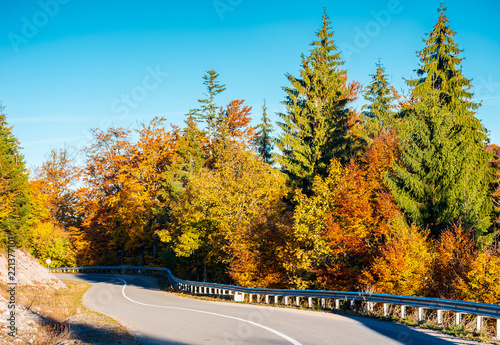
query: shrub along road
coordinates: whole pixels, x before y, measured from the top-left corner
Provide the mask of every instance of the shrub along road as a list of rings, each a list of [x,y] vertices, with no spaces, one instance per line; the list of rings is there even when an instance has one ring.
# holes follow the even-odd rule
[[[420,344],[440,345],[449,344],[471,344],[475,342],[458,339],[439,333],[367,318],[346,316],[322,312],[224,302],[200,300],[159,291],[156,279],[152,277],[138,276],[75,274],[57,274],[58,278],[85,281],[95,285],[84,295],[84,304],[89,308],[106,314],[117,320],[131,332],[141,344],[290,344],[299,345],[368,344],[373,345]]]

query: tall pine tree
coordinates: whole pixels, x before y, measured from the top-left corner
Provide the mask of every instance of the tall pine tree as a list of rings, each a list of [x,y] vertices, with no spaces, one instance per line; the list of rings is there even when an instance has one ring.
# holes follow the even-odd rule
[[[360,87],[358,83],[347,84],[347,72],[341,68],[344,63],[332,39],[333,33],[330,27],[329,19],[325,11],[322,21],[322,28],[316,33],[317,39],[313,41],[309,56],[302,55],[302,67],[300,71],[300,78],[296,78],[288,73],[287,78],[292,85],[283,88],[287,95],[283,103],[288,111],[278,114],[282,120],[278,124],[282,132],[276,143],[282,154],[279,158],[279,162],[284,170],[290,175],[296,186],[309,193],[315,175],[326,176],[329,163],[334,156],[345,162],[355,155],[360,146],[354,128],[358,124],[355,118],[356,114],[348,108],[352,100],[355,99]]]
[[[366,88],[364,97],[369,103],[361,108],[364,110],[362,114],[365,120],[365,132],[370,139],[371,139],[384,130],[389,130],[394,128],[395,122],[395,101],[396,99],[393,94],[385,73],[385,69],[379,59],[377,65],[376,73],[371,75],[372,81],[368,87]]]
[[[29,233],[31,202],[30,204],[31,194],[28,182],[28,173],[25,167],[24,158],[20,151],[19,143],[12,133],[12,128],[8,124],[4,112],[4,108],[0,104],[0,205],[3,201],[5,209],[0,212],[0,226],[3,231],[0,237],[1,241],[5,241],[7,235],[12,235],[19,246],[25,245],[27,237]],[[10,211],[6,212],[7,208]]]
[[[485,233],[490,224],[491,202],[488,196],[488,185],[483,183],[488,177],[486,169],[478,169],[476,158],[463,148],[463,142],[457,141],[453,134],[454,121],[452,115],[439,98],[438,91],[430,89],[420,96],[420,101],[415,104],[413,114],[405,119],[400,134],[402,142],[399,162],[394,165],[395,173],[386,180],[393,195],[410,220],[431,230],[431,234],[437,237],[444,228],[457,221],[474,228],[479,239]]]
[[[273,141],[271,135],[273,131],[273,127],[271,122],[267,114],[267,107],[264,101],[262,117],[260,125],[258,126],[258,130],[256,134],[256,140],[255,144],[258,152],[263,161],[271,165],[273,164],[272,152],[274,147]]]
[[[418,54],[421,60],[420,67],[416,72],[419,77],[406,81],[413,90],[414,97],[418,102],[418,96],[424,92],[426,88],[430,87],[437,91],[439,99],[453,113],[454,119],[453,131],[455,135],[475,146],[485,147],[487,139],[487,132],[475,114],[481,105],[472,101],[471,80],[463,77],[461,66],[463,59],[458,56],[462,51],[454,41],[455,32],[449,28],[448,19],[445,14],[446,8],[443,3],[438,10],[440,14],[437,23],[429,34],[428,40],[424,40],[426,46]]]
[[[476,238],[486,240],[485,236],[490,225],[492,207],[489,191],[492,174],[489,164],[490,154],[484,149],[487,141],[486,131],[475,116],[475,111],[480,106],[471,100],[470,81],[464,77],[459,66],[462,61],[458,56],[460,51],[453,40],[454,32],[448,28],[448,20],[444,13],[446,9],[441,4],[439,20],[426,42],[426,47],[420,52],[421,66],[417,72],[419,77],[408,81],[413,101],[402,113],[404,122],[400,132],[401,142],[401,159],[396,165],[396,174],[387,180],[397,202],[411,220],[423,226],[429,227],[433,236],[438,236],[442,230],[453,222],[460,222],[475,229]]]
[[[198,100],[201,105],[200,109],[198,109],[190,114],[194,114],[198,120],[205,121],[207,124],[209,147],[209,153],[211,157],[212,151],[214,132],[217,121],[217,110],[218,108],[214,101],[214,97],[226,90],[225,84],[220,84],[220,82],[216,79],[220,76],[213,70],[209,70],[203,77],[204,81],[203,83],[207,89],[207,93],[205,93],[206,98]]]

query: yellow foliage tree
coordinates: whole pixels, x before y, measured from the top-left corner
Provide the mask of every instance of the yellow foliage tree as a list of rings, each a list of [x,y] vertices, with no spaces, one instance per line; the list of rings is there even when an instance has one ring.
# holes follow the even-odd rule
[[[416,296],[421,296],[424,292],[430,276],[430,267],[432,260],[432,252],[430,247],[426,240],[427,234],[423,232],[414,225],[410,226],[406,225],[402,218],[399,223],[394,224],[393,231],[387,238],[386,242],[381,246],[379,255],[376,256],[369,267],[363,273],[361,281],[365,286],[373,288],[373,292],[382,293]]]
[[[478,253],[470,265],[470,269],[467,273],[467,284],[461,288],[462,294],[466,300],[477,302],[496,304],[500,304],[500,248],[494,246]]]
[[[279,237],[278,231],[283,228],[275,218],[276,214],[283,210],[282,199],[287,193],[285,176],[257,158],[255,154],[245,150],[237,145],[217,145],[214,151],[215,162],[213,169],[205,168],[189,179],[185,189],[171,206],[171,215],[173,220],[168,229],[157,232],[163,241],[171,243],[176,255],[188,257],[202,251],[205,266],[211,263],[223,263],[227,268],[231,277],[240,285],[269,285],[277,283],[279,274],[271,278],[272,272],[260,275],[255,267],[263,263],[260,255],[263,250],[273,252],[273,239]],[[269,246],[264,244],[267,239]],[[267,220],[273,225],[268,225]]]
[[[41,188],[42,184],[42,180],[36,180],[29,185],[32,191],[31,206],[32,220],[30,224],[30,238],[28,244],[28,251],[44,265],[46,259],[51,259],[53,266],[73,266],[75,263],[75,253],[74,248],[71,242],[71,233],[64,229],[61,225],[59,219],[55,218],[52,212],[51,195],[47,195],[43,191],[48,189]]]

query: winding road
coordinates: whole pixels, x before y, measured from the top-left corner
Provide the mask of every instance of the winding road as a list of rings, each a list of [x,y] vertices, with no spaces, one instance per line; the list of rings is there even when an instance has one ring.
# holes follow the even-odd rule
[[[345,316],[330,313],[293,309],[194,299],[160,291],[155,278],[146,276],[74,274],[55,274],[61,279],[84,281],[93,284],[84,297],[84,305],[91,309],[108,315],[115,319],[128,329],[141,344],[174,344],[178,345],[191,344],[279,344],[308,345],[363,344],[377,345],[416,344],[442,345],[451,344],[472,344],[476,342],[460,340],[435,331],[428,331],[368,318]]]

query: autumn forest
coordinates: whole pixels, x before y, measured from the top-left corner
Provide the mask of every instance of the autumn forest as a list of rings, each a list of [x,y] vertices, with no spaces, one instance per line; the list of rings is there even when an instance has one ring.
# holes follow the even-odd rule
[[[241,98],[221,106],[217,96],[226,91],[224,76],[211,69],[200,80],[207,91],[194,101],[182,127],[173,126],[160,116],[134,130],[120,128],[96,129],[86,147],[78,153],[66,148],[51,150],[42,166],[28,172],[21,151],[22,144],[14,136],[3,106],[0,115],[0,206],[1,242],[5,244],[9,235],[41,261],[51,257],[53,266],[118,265],[164,266],[181,278],[256,287],[344,290],[439,297],[500,304],[500,147],[489,142],[488,133],[476,115],[481,105],[473,100],[471,80],[462,74],[463,51],[458,48],[443,5],[418,55],[415,78],[406,79],[407,91],[398,91],[390,85],[382,60],[375,63],[369,86],[349,80],[329,18],[325,12],[310,50],[302,55],[299,73],[286,75],[282,113],[275,114],[279,121],[273,122],[264,101],[261,109],[251,109]],[[365,103],[359,111],[353,104],[359,100]],[[261,120],[252,126],[252,118]]]

